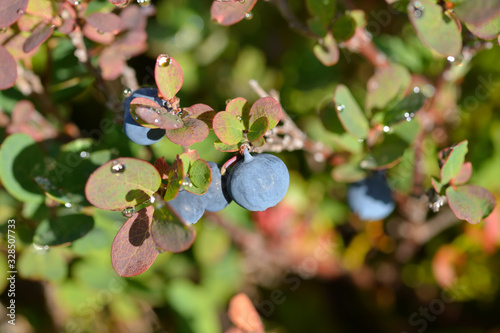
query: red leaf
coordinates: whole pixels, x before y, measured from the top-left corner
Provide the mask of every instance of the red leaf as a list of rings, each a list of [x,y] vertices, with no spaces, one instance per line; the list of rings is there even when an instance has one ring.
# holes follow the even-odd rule
[[[147,17],[142,11],[140,7],[136,5],[132,5],[127,7],[120,12],[120,17],[122,21],[124,30],[145,30],[147,23]]]
[[[17,25],[20,31],[31,31],[39,24],[43,21],[43,18],[29,14],[25,14],[17,21]]]
[[[162,179],[168,179],[168,175],[170,170],[170,167],[163,156],[162,156],[155,161],[154,165],[156,169],[157,169]]]
[[[437,283],[443,288],[448,288],[452,286],[457,276],[455,268],[455,264],[460,264],[464,259],[461,252],[455,247],[451,245],[442,245],[436,253],[432,261],[432,267],[433,273]]]
[[[483,247],[485,251],[489,254],[493,254],[498,246],[500,238],[500,217],[499,210],[497,206],[489,216],[485,218],[484,222],[484,236]]]
[[[175,59],[165,54],[160,54],[157,58],[156,62],[155,71],[155,80],[159,90],[161,94],[165,100],[170,100],[175,96],[182,86],[183,82],[183,75],[182,70],[180,66]]]
[[[89,39],[95,42],[102,44],[110,44],[115,40],[115,36],[113,33],[107,32],[102,32],[98,31],[98,29],[93,26],[89,24],[85,24],[83,28],[83,34]]]
[[[470,185],[462,185],[460,186],[451,186],[447,188],[446,193],[447,199],[450,207],[457,218],[468,221],[470,223],[474,224],[479,222],[490,214],[496,205],[495,197],[488,191],[480,186]]]
[[[117,79],[122,73],[126,65],[125,61],[114,45],[106,48],[101,52],[98,62],[101,72],[102,78],[109,81]]]
[[[107,0],[111,3],[115,5],[120,8],[122,8],[126,6],[130,3],[130,0]]]
[[[207,125],[202,121],[197,119],[188,118],[184,120],[184,125],[182,128],[170,130],[166,130],[166,135],[169,140],[176,144],[184,146],[189,146],[195,143],[203,141],[207,137],[209,133],[209,129]]]
[[[23,15],[26,10],[29,0],[6,0],[0,2],[0,28],[4,28],[8,27],[14,23]]]
[[[247,0],[245,1],[213,1],[211,8],[211,16],[213,20],[222,25],[231,25],[236,23],[240,21],[245,18],[246,14],[250,12],[258,0]]]
[[[41,114],[37,112],[33,104],[27,100],[22,100],[17,103],[12,111],[11,117],[12,121],[10,125],[7,128],[7,133],[11,134],[21,132],[29,135],[36,141],[42,141],[48,139],[57,137],[57,131],[50,122],[45,119]]]
[[[229,318],[236,326],[244,331],[251,332],[264,333],[264,326],[256,310],[251,301],[245,293],[241,293],[234,296],[231,300],[229,304],[228,313]]]
[[[17,77],[17,67],[16,62],[9,52],[2,46],[0,44],[0,90],[8,89],[14,85],[16,81]]]
[[[139,55],[144,52],[147,48],[147,33],[141,29],[137,31],[130,31],[120,38],[118,43],[116,45],[123,57],[128,58]]]
[[[52,25],[47,25],[41,24],[35,29],[25,42],[23,46],[23,50],[25,53],[29,53],[40,45],[49,38],[54,30],[54,26]]]
[[[122,29],[123,24],[121,19],[118,15],[111,13],[103,13],[97,12],[92,14],[87,17],[87,23],[94,27],[99,31],[103,33],[111,33],[115,35],[119,33]]]
[[[190,118],[193,118],[198,119],[204,122],[211,128],[214,116],[215,116],[215,111],[210,106],[203,104],[199,103],[201,104],[196,104],[186,108],[184,108],[184,112],[185,111],[189,114]]]
[[[155,243],[150,233],[150,227],[154,210],[153,206],[149,206],[134,214],[131,218],[126,221],[117,234],[114,239],[111,250],[111,260],[113,268],[120,276],[125,277],[135,276],[144,272],[152,265],[158,254]]]

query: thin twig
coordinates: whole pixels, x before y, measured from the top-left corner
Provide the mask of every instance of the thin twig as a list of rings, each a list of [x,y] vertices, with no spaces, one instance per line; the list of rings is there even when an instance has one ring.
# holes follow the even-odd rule
[[[318,39],[319,37],[310,30],[305,24],[301,23],[292,11],[289,5],[289,0],[269,0],[270,3],[277,7],[283,18],[287,21],[290,28],[291,29],[308,38]]]

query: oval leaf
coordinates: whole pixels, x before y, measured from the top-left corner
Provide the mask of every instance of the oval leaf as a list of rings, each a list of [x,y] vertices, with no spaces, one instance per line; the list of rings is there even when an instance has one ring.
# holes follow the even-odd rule
[[[182,86],[183,82],[183,74],[182,70],[180,66],[175,59],[165,54],[160,54],[157,58],[156,62],[155,71],[155,80],[158,87],[160,93],[165,100],[170,100],[175,96]]]
[[[409,143],[405,141],[395,134],[389,134],[384,136],[384,141],[373,148],[371,152],[364,160],[360,162],[360,166],[365,169],[374,170],[381,170],[390,168],[397,164],[401,159],[405,151],[409,146]]]
[[[209,127],[202,121],[198,119],[186,118],[184,120],[183,127],[176,129],[170,130],[166,130],[166,135],[169,140],[176,144],[184,146],[189,146],[195,143],[203,141],[207,137],[209,133]]]
[[[70,215],[59,216],[54,219],[44,220],[38,225],[34,235],[33,242],[39,245],[48,245],[50,246],[59,245],[72,242],[86,235],[94,227],[94,219],[90,216],[79,214],[72,214]]]
[[[258,313],[253,304],[246,294],[241,293],[234,296],[230,301],[228,311],[228,315],[230,319],[237,327],[246,332],[264,333],[264,326],[260,317]]]
[[[393,108],[384,114],[384,124],[389,126],[404,120],[411,121],[415,115],[424,105],[426,101],[425,95],[421,93],[412,93],[406,97],[402,100]]]
[[[166,109],[162,107],[150,99],[142,97],[136,97],[130,103],[130,107],[129,109],[132,116],[138,123],[145,127],[151,128],[172,129],[177,129],[183,127],[184,124],[182,120],[179,116],[172,114]]]
[[[500,14],[500,2],[497,0],[482,0],[480,1],[461,1],[456,4],[453,8],[454,12],[460,19],[468,24],[475,24],[477,25],[482,24]]]
[[[236,117],[247,118],[249,117],[250,109],[250,105],[247,100],[241,97],[236,97],[238,98],[235,98],[230,101],[226,105],[225,111],[231,114]]]
[[[104,33],[111,33],[115,35],[119,33],[122,29],[123,24],[121,18],[117,15],[113,13],[106,13],[96,12],[89,15],[86,20],[88,24],[96,28],[99,32]]]
[[[17,77],[17,67],[16,62],[10,53],[0,44],[0,73],[3,73],[0,76],[0,90],[11,88],[15,84]]]
[[[335,40],[330,32],[325,37],[322,43],[315,44],[313,48],[313,52],[318,60],[325,66],[333,66],[338,62],[339,58],[339,50]]]
[[[217,139],[214,143],[214,148],[219,151],[226,152],[235,152],[239,151],[239,144],[229,145],[226,144],[218,140]]]
[[[167,203],[162,203],[162,207],[155,210],[153,218],[153,222],[151,228],[151,233],[157,247],[162,251],[167,251],[176,253],[185,251],[190,248],[193,243],[196,236],[196,233],[193,227],[185,225]]]
[[[38,26],[37,26],[30,36],[28,37],[23,46],[23,50],[26,54],[30,52],[36,48],[50,37],[55,27],[51,25],[46,25],[42,24]]]
[[[451,56],[457,56],[461,53],[462,45],[462,39],[459,28],[455,20],[444,15],[442,7],[433,0],[411,0],[407,6],[409,18],[419,38],[422,42],[442,55]]]
[[[193,186],[191,187],[184,187],[184,189],[192,193],[197,194],[201,194],[205,193],[208,189],[210,185],[212,177],[212,172],[210,167],[207,162],[201,159],[198,159],[192,163],[188,171],[190,180]]]
[[[449,183],[451,179],[457,176],[460,172],[464,163],[465,157],[468,151],[468,141],[464,140],[452,148],[452,150],[449,154],[444,164],[441,169],[441,183],[444,185]]]
[[[450,182],[454,185],[461,185],[467,183],[470,179],[472,175],[473,168],[471,162],[465,162],[462,166],[461,170],[460,171]]]
[[[470,185],[462,185],[464,186],[450,187],[446,188],[446,194],[449,205],[456,217],[462,220],[466,220],[470,223],[475,224],[479,222],[490,214],[496,205],[495,197],[488,191],[480,186]]]
[[[43,153],[32,138],[26,134],[19,133],[8,136],[4,141],[0,149],[0,177],[2,184],[5,188],[12,196],[20,201],[27,202],[41,202],[44,197],[44,193],[35,183],[32,178],[32,174],[35,164],[40,161],[43,161],[44,157]]]
[[[352,16],[348,15],[345,15],[336,20],[332,28],[333,36],[336,41],[342,42],[350,39],[354,35],[356,27],[356,22]]]
[[[499,35],[500,31],[500,14],[492,20],[487,21],[482,24],[476,24],[470,23],[466,24],[467,28],[475,35],[483,39],[489,40],[494,39]]]
[[[8,27],[17,21],[25,12],[28,5],[29,0],[10,0],[6,1],[0,1],[0,28],[4,28]]]
[[[113,268],[120,276],[125,277],[135,276],[144,272],[152,265],[158,254],[155,243],[151,237],[150,228],[154,210],[153,206],[149,206],[136,213],[129,219],[125,223],[120,229],[114,239],[111,250],[111,260]]]
[[[199,103],[201,104],[196,104],[189,107],[182,109],[188,113],[190,118],[198,119],[206,123],[209,127],[210,128],[212,127],[213,119],[215,115],[215,111],[210,106],[203,104]]]
[[[247,137],[248,141],[252,142],[260,140],[264,136],[268,129],[269,125],[268,118],[266,117],[263,117],[259,118],[251,124],[250,128],[247,134]]]
[[[226,111],[223,111],[216,114],[213,120],[213,128],[215,133],[220,140],[224,143],[228,145],[233,145],[241,141],[243,134],[243,126],[241,122],[234,116]]]
[[[175,198],[179,192],[184,175],[184,168],[182,160],[178,158],[170,167],[168,174],[168,180],[164,197],[164,201],[169,201]]]
[[[87,200],[93,205],[101,209],[114,210],[121,210],[128,207],[137,205],[149,199],[158,189],[161,183],[161,178],[155,167],[148,162],[133,158],[118,158],[102,165],[90,175],[85,187],[85,192]]]
[[[211,16],[212,20],[222,25],[228,26],[236,23],[240,21],[245,18],[246,14],[250,12],[258,0],[247,0],[245,1],[213,1],[211,8]]]
[[[367,137],[369,128],[369,123],[361,109],[347,87],[343,85],[338,85],[335,91],[334,102],[336,105],[336,112],[345,130],[358,139],[364,139]]]
[[[267,118],[268,122],[268,129],[274,128],[279,122],[282,116],[282,112],[280,104],[272,97],[262,97],[255,102],[252,106],[249,113],[249,124],[251,128],[252,124],[260,118],[263,117]]]

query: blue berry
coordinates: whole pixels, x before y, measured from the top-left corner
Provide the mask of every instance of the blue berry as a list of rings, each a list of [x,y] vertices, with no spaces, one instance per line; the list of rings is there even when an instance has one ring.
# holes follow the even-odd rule
[[[129,139],[134,142],[141,145],[150,145],[160,140],[165,134],[165,130],[157,128],[153,129],[142,126],[133,118],[129,111],[130,107],[130,102],[137,97],[144,97],[152,100],[162,105],[162,101],[158,96],[158,90],[155,88],[140,88],[127,97],[124,102],[124,121],[123,126],[124,132]]]
[[[205,210],[204,205],[204,201],[200,195],[196,195],[182,189],[178,193],[176,197],[168,202],[170,206],[186,224],[193,224],[197,222],[203,215]]]
[[[210,161],[208,163],[212,171],[212,180],[209,187],[208,191],[202,195],[205,205],[205,211],[215,212],[219,211],[223,209],[231,202],[231,198],[230,198],[226,188],[226,177],[221,176],[220,169],[218,165],[214,162]]]
[[[252,211],[262,211],[277,204],[284,198],[289,186],[289,174],[286,166],[281,159],[273,155],[267,154],[260,154],[252,157],[245,148],[244,155],[244,159],[236,163],[230,171],[229,176],[227,181],[229,193],[233,200],[242,207]]]
[[[391,191],[382,172],[375,172],[365,179],[355,183],[349,184],[347,192],[347,201],[350,208],[356,214],[363,220],[380,220],[384,219],[392,213],[395,208],[395,204],[392,198]]]

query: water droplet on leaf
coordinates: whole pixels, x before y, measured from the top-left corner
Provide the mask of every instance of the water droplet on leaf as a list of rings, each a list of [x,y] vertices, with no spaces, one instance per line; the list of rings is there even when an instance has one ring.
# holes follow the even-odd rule
[[[86,159],[86,158],[90,157],[90,153],[86,152],[87,151],[82,151],[81,153],[80,151],[80,156],[82,159]]]
[[[129,97],[133,92],[133,90],[132,89],[127,87],[128,88],[124,88],[123,92],[122,92],[125,97]]]
[[[239,0],[240,5],[241,4],[244,4],[246,0]]]
[[[420,18],[423,14],[424,10],[424,6],[419,2],[421,1],[415,1],[413,7],[414,11],[414,15],[416,18]]]
[[[415,93],[419,93],[420,92],[420,88],[416,86],[413,88],[413,92]]]
[[[130,4],[131,0],[126,0],[125,2],[121,4],[119,4],[115,5],[119,8],[124,8],[128,6]]]
[[[247,20],[251,20],[253,17],[253,13],[251,12],[247,12],[249,13],[245,13],[245,19]]]
[[[145,7],[149,6],[151,1],[149,0],[137,0],[137,2],[140,6]]]
[[[72,204],[68,202],[67,202],[63,205],[67,208],[71,208],[72,206]]]
[[[455,61],[455,57],[452,56],[448,56],[447,58],[448,62],[453,63]]]
[[[24,10],[20,9],[18,9],[17,12],[18,15],[23,15],[24,14]]]
[[[338,105],[337,108],[338,111],[341,112],[345,110],[345,105],[341,104],[342,105]]]
[[[116,175],[122,174],[125,170],[125,164],[120,163],[116,161],[114,161],[112,166],[111,167],[111,172],[114,174],[118,174]]]
[[[105,33],[101,30],[97,29],[97,33],[101,35],[102,35]]]
[[[384,126],[383,129],[383,131],[387,133],[388,132],[392,129],[388,126]]]
[[[135,213],[135,208],[133,207],[128,207],[124,209],[123,208],[122,215],[127,218],[128,218],[132,217]]]
[[[169,56],[163,55],[165,56],[161,56],[158,60],[158,66],[162,67],[166,67],[170,65],[171,61],[171,58]]]

